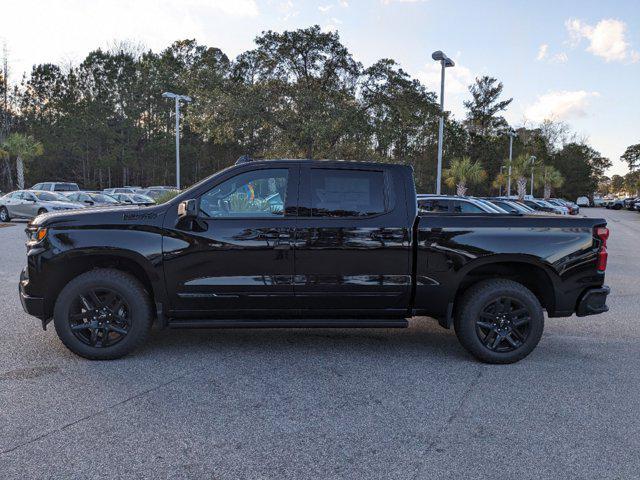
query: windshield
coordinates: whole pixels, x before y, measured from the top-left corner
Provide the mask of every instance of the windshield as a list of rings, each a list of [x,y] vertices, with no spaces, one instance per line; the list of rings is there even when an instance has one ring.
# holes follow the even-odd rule
[[[50,192],[33,192],[37,198],[41,201],[67,201],[69,200],[65,197],[61,195]]]
[[[102,194],[89,194],[89,195],[93,201],[101,203],[110,203],[117,204],[118,202],[116,199],[110,196]]]

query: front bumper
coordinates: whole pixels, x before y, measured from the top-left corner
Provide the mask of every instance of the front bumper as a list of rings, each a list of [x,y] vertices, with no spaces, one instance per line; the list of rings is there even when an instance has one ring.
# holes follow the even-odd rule
[[[26,293],[26,287],[29,281],[25,271],[23,270],[20,275],[19,289],[19,293],[22,306],[25,312],[42,320],[46,319],[44,298],[31,296]]]
[[[608,311],[610,309],[606,304],[606,299],[611,289],[606,285],[599,288],[593,288],[589,289],[583,294],[578,302],[576,310],[576,315],[580,317],[585,316],[603,313]]]

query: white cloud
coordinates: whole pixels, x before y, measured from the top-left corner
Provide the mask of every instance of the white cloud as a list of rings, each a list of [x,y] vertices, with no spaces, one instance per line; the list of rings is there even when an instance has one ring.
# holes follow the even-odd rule
[[[542,95],[538,96],[536,102],[528,106],[525,110],[524,114],[526,119],[535,122],[541,122],[546,119],[559,120],[567,120],[573,118],[583,117],[587,115],[587,108],[591,98],[599,96],[599,92],[589,92],[582,90],[577,91],[552,91]]]
[[[536,55],[536,60],[540,61],[544,59],[547,55],[548,51],[548,44],[541,44],[538,50],[537,57]]]
[[[341,7],[346,8],[350,5],[349,4],[347,0],[340,0],[339,3]]]
[[[392,3],[419,3],[427,1],[428,0],[381,0],[382,5],[388,5]]]
[[[553,55],[550,60],[553,63],[565,63],[568,61],[568,57],[566,53],[562,52],[560,52]]]
[[[622,21],[614,19],[604,19],[600,21],[594,26],[588,24],[578,19],[569,19],[565,23],[566,28],[570,36],[571,45],[576,46],[585,38],[588,42],[587,51],[608,61],[624,61],[629,60],[633,62],[638,60],[640,54],[632,49],[630,44],[626,38],[627,25]]]
[[[322,5],[318,6],[318,10],[323,13],[327,13],[328,11],[332,9],[333,5],[329,4],[330,5]]]
[[[338,26],[343,22],[335,17],[330,19],[328,24],[324,25],[323,30],[327,32],[332,32],[338,30]]]
[[[3,22],[0,34],[7,42],[12,81],[19,80],[23,72],[29,72],[34,64],[46,62],[67,62],[77,63],[83,59],[90,50],[111,45],[116,41],[129,41],[157,51],[167,47],[175,40],[195,38],[202,43],[222,48],[230,57],[254,46],[252,39],[261,29],[259,25],[260,11],[255,0],[183,0],[178,8],[172,0],[77,0],[32,0],[27,2],[2,2],[2,18],[17,20]],[[25,29],[21,18],[29,18],[29,28]],[[247,31],[251,34],[238,35],[238,31]]]

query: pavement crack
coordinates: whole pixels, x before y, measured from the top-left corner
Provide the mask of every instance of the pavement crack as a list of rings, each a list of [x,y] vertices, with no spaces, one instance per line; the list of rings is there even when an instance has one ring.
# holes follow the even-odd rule
[[[74,421],[63,425],[60,427],[42,434],[10,448],[0,451],[0,455],[10,453],[18,449],[39,441],[42,439],[63,431],[80,423],[99,416],[114,408],[116,408],[128,402],[142,397],[154,391],[171,384],[189,375],[186,372],[185,374],[175,377],[165,383],[159,384],[142,391],[104,408]]]
[[[428,455],[435,447],[446,433],[450,426],[463,410],[466,405],[468,400],[482,378],[485,367],[481,365],[475,376],[471,381],[463,393],[456,406],[452,411],[445,422],[423,452],[423,456]],[[413,478],[416,479],[427,478],[418,472]]]

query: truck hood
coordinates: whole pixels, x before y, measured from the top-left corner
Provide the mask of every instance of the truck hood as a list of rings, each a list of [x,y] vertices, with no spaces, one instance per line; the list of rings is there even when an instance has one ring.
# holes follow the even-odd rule
[[[91,226],[122,225],[138,223],[147,223],[154,220],[165,213],[167,205],[148,207],[136,205],[121,205],[112,207],[92,207],[63,211],[57,211],[38,216],[31,221],[29,226],[39,228],[39,227],[62,226]]]

